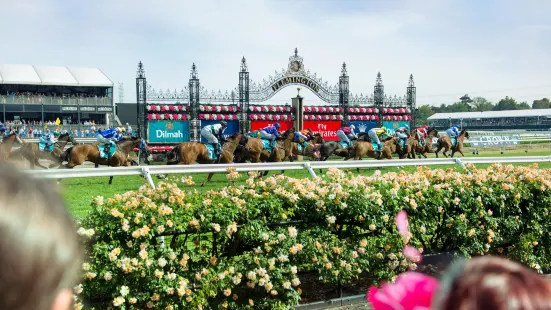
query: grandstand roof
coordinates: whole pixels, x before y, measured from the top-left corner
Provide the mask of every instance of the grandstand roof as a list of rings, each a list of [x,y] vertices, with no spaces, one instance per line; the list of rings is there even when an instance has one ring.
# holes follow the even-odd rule
[[[551,109],[533,109],[529,110],[511,110],[497,111],[475,112],[466,112],[444,113],[437,113],[429,117],[428,120],[453,119],[472,119],[495,118],[505,118],[528,117],[551,117]]]
[[[113,87],[113,83],[99,68],[86,68],[64,67],[44,66],[0,64],[0,84],[13,84],[36,85],[74,86],[101,87]]]

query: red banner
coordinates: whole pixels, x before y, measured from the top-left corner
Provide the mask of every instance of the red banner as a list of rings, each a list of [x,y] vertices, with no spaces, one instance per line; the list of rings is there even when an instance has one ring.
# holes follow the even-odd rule
[[[335,132],[342,127],[341,121],[304,121],[303,126],[304,129],[310,128],[315,133],[320,133],[324,140],[339,140]]]
[[[277,122],[275,121],[252,121],[251,124],[251,131],[264,128],[268,126],[272,125]],[[293,122],[291,121],[278,121],[281,127],[280,127],[279,131],[282,132],[293,127]]]

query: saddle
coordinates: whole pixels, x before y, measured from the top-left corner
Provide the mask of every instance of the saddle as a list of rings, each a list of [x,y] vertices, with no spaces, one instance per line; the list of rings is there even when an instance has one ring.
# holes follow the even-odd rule
[[[344,149],[346,149],[352,146],[352,142],[351,141],[349,145],[348,143],[343,141],[340,141],[338,142],[340,147]]]
[[[271,153],[275,147],[271,140],[264,139],[260,139],[261,142],[264,149]]]
[[[215,151],[214,147],[210,144],[206,143],[204,143],[207,149],[209,157],[212,160],[217,160],[218,158]],[[221,150],[221,147],[220,142],[218,145]]]
[[[453,137],[455,138],[450,138],[452,145],[452,147],[456,147],[457,145],[457,138]]]
[[[107,144],[98,144],[98,149],[100,154],[100,158],[107,159],[112,158],[116,152],[117,151],[117,147],[115,143],[109,143]]]
[[[254,130],[256,131],[249,132],[248,135],[249,137],[256,138],[260,138],[260,131],[258,130]]]
[[[49,153],[53,152],[54,148],[54,144],[49,145],[45,144],[47,143],[39,142],[39,151],[45,152],[49,152]]]
[[[381,150],[379,147],[379,145],[375,143],[371,143],[373,150],[373,151],[377,152]]]

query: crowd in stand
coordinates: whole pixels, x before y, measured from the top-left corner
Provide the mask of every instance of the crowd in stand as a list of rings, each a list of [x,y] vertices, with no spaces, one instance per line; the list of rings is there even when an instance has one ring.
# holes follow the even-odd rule
[[[95,137],[98,130],[102,129],[101,125],[96,125],[94,121],[86,121],[80,124],[79,128],[65,128],[66,124],[61,125],[58,131],[58,126],[55,121],[46,121],[48,122],[36,121],[15,120],[13,121],[7,121],[3,124],[1,123],[7,130],[9,132],[15,131],[23,138],[32,138],[39,137],[43,134],[48,134],[58,132],[61,134],[68,133],[75,137]]]
[[[60,94],[52,92],[40,93],[42,92],[7,92],[1,95],[3,96],[20,97],[49,97],[72,98],[104,98],[101,96],[99,96],[91,94],[84,93],[68,94]]]

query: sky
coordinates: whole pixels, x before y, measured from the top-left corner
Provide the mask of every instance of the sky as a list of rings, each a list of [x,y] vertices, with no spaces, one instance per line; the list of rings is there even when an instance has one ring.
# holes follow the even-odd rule
[[[124,83],[124,102],[135,102],[135,82],[137,62],[143,61],[148,84],[158,89],[180,89],[187,85],[192,64],[197,64],[201,85],[210,91],[230,91],[238,85],[238,74],[241,57],[246,57],[251,79],[259,82],[285,67],[295,48],[304,59],[304,66],[333,85],[337,85],[342,63],[347,63],[351,94],[372,93],[377,72],[381,72],[386,93],[390,95],[405,95],[409,75],[413,74],[417,90],[417,105],[452,103],[467,92],[471,97],[482,96],[494,102],[506,96],[527,102],[551,95],[551,0],[277,0],[187,1],[99,0],[90,1],[32,0],[0,0],[3,13],[0,19],[0,32],[3,43],[0,48],[0,63],[87,67],[99,67],[115,83],[115,102],[119,101],[118,84]],[[286,87],[270,99],[271,103],[284,104],[297,94],[296,87]],[[315,105],[322,102],[314,93],[304,89],[305,103]]]

